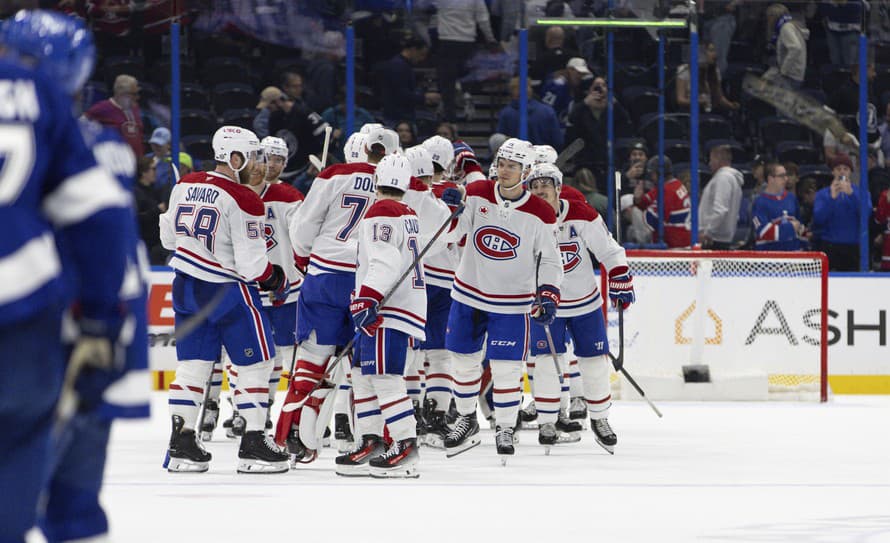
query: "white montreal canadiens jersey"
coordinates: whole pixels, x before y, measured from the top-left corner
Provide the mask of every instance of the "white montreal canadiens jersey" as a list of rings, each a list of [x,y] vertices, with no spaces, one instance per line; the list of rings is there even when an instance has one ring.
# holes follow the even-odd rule
[[[296,256],[311,258],[308,273],[314,275],[336,272],[354,273],[356,268],[356,249],[358,225],[376,199],[374,177],[375,166],[367,163],[353,163],[330,166],[320,173],[315,179],[311,190],[297,212],[294,222],[290,225],[290,236]]]
[[[176,250],[169,264],[174,268],[200,280],[217,283],[265,279],[271,272],[271,265],[266,254],[266,243],[263,235],[265,210],[261,198],[249,188],[215,172],[196,172],[183,177],[173,188],[168,209],[160,218],[160,232],[162,244],[167,250]]]
[[[424,259],[425,276],[428,285],[430,285],[451,290],[454,278],[454,274],[460,259],[460,254],[456,243],[448,243],[444,249],[427,255]],[[441,198],[443,191],[448,188],[457,188],[456,184],[449,182],[436,183],[432,187],[432,192],[437,198]]]
[[[302,276],[298,273],[294,262],[293,251],[289,233],[289,229],[304,198],[303,194],[297,189],[286,183],[267,183],[259,195],[265,205],[265,227],[264,234],[269,261],[282,267],[289,282],[289,289],[285,303],[297,302]],[[261,298],[264,306],[271,306],[267,292],[261,292]]]
[[[602,297],[598,287],[598,279],[594,272],[593,263],[588,251],[592,252],[607,270],[627,265],[625,250],[613,239],[602,218],[595,210],[584,202],[569,200],[560,200],[560,212],[557,218],[559,247],[561,252],[564,275],[561,291],[561,298],[557,311],[557,317],[569,317],[583,315],[602,307]]]
[[[416,212],[420,223],[420,228],[423,239],[431,239],[442,225],[450,217],[451,212],[447,205],[439,199],[437,194],[417,178],[412,177],[410,186],[402,201]],[[449,225],[423,257],[424,269],[427,284],[450,289],[456,263],[454,256],[453,242],[458,241],[454,236],[458,233]],[[441,264],[450,262],[453,258],[453,263],[449,269],[445,269]],[[434,266],[437,261],[441,266]],[[422,245],[421,250],[426,246]]]
[[[356,274],[356,293],[361,293],[363,287],[372,289],[381,295],[386,295],[400,276],[411,266],[426,240],[421,237],[419,221],[414,211],[403,203],[393,200],[380,200],[372,206],[360,224],[358,248],[358,268]],[[385,305],[381,307],[379,313],[383,318],[382,327],[398,330],[421,340],[425,339],[426,294],[422,263],[416,263],[410,273],[398,286]]]
[[[529,312],[536,293],[535,273],[537,254],[541,255],[538,283],[559,287],[563,279],[563,269],[556,239],[556,218],[552,207],[543,200],[525,191],[517,201],[504,200],[498,192],[498,183],[485,180],[474,182],[467,186],[466,207],[460,218],[459,231],[467,236],[466,245],[456,273],[452,290],[452,298],[456,301],[484,311],[505,314],[520,314]]]

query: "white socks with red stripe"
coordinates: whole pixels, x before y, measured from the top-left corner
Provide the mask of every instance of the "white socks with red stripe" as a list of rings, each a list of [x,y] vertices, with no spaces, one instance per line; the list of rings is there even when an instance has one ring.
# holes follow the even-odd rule
[[[369,435],[383,436],[383,421],[376,393],[370,377],[362,374],[360,369],[356,369],[352,374],[356,428],[356,438],[360,443],[360,436]]]
[[[480,387],[482,371],[483,350],[475,353],[465,354],[452,352],[453,392],[457,410],[462,415],[475,414]],[[442,409],[448,409],[444,405]]]
[[[412,438],[416,438],[416,423],[412,401],[407,395],[405,379],[398,375],[373,375],[370,379],[377,396],[380,410],[383,420],[387,427],[391,438],[396,441]]]
[[[521,385],[521,373],[522,365],[520,361],[490,360],[490,364],[493,386],[493,399],[496,425],[512,428],[517,424],[517,418],[522,396]]]
[[[404,383],[407,388],[407,393],[412,401],[422,405],[423,401],[423,396],[426,385],[424,362],[424,352],[409,347],[406,354],[406,365],[405,370]]]
[[[611,404],[610,370],[611,365],[607,356],[598,356],[594,357],[579,357],[579,366],[583,381],[584,395],[587,405],[590,419],[600,419],[607,418]]]
[[[426,397],[436,402],[436,409],[442,411],[447,411],[452,397],[452,361],[450,352],[443,349],[424,351],[428,365],[426,373]]]
[[[266,413],[269,406],[269,376],[273,363],[271,359],[246,366],[237,366],[238,372],[237,384],[233,396],[233,402],[240,415],[245,419],[245,431],[263,430],[265,427]]]
[[[281,379],[285,364],[289,373],[294,354],[295,347],[292,345],[290,346],[275,346],[276,354],[273,360],[273,367],[268,379],[269,391],[269,404],[273,404]]]
[[[183,417],[185,429],[194,429],[196,424],[200,405],[203,400],[205,386],[213,365],[213,361],[193,360],[179,361],[174,381],[169,386],[168,402],[170,415]]]
[[[533,363],[527,364],[534,368],[535,384],[533,395],[538,416],[537,420],[539,424],[552,423],[556,422],[561,403],[561,395],[559,379],[551,355],[538,355]]]

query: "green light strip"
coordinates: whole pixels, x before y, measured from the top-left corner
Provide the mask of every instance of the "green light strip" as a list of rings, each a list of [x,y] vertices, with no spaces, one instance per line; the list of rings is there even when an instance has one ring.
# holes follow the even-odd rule
[[[684,28],[688,26],[687,21],[679,19],[654,20],[636,19],[574,19],[555,18],[551,19],[536,19],[536,25],[559,26],[582,26],[605,27],[638,28]]]

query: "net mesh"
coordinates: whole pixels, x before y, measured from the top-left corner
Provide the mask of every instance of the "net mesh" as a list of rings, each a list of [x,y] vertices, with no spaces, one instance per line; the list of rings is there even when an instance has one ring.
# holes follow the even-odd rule
[[[637,252],[629,251],[628,258],[638,301],[624,316],[625,364],[636,379],[674,381],[662,392],[669,397],[672,390],[682,391],[690,388],[684,368],[706,366],[711,383],[739,385],[728,394],[733,398],[770,399],[818,399],[823,378],[821,316],[824,309],[822,291],[824,269],[821,256],[808,253],[784,253],[779,257],[764,253],[703,252],[699,253]],[[610,313],[610,341],[617,341],[617,317]]]

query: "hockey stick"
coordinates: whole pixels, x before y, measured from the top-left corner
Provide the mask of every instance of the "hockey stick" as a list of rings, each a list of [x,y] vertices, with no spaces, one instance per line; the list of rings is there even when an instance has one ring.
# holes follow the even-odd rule
[[[608,355],[612,362],[614,368],[622,374],[653,410],[660,419],[663,416],[656,406],[650,401],[643,390],[636,382],[624,367],[624,337],[623,306],[620,303],[616,304],[618,315],[618,332],[619,336],[618,343],[618,355],[617,357],[608,350]],[[616,196],[615,201],[616,223],[615,240],[620,244],[621,237],[620,232],[621,225],[620,202],[621,177],[621,173],[616,171],[615,174],[615,192]]]
[[[323,171],[326,165],[327,158],[330,141],[332,130],[332,126],[328,125],[325,128],[325,136],[321,159],[312,154],[307,157],[312,166],[319,172]]]
[[[210,371],[205,383],[202,400],[197,421],[195,428],[198,439],[202,441],[203,429],[204,422],[206,411],[206,406],[210,396],[210,392],[215,364],[220,361],[220,357],[218,360],[210,365]]]
[[[561,390],[564,385],[563,373],[558,362],[558,355],[555,348],[555,344],[552,337],[551,329],[549,324],[543,324],[545,333],[553,363],[556,370]],[[535,280],[536,288],[539,286],[539,269],[542,253],[538,253],[536,260]],[[540,305],[540,295],[536,295],[536,303]]]
[[[388,292],[385,294],[378,304],[381,309],[389,300],[401,284],[415,269],[430,249],[464,208],[464,204],[462,202],[449,216],[446,220],[435,233],[427,244],[417,255],[409,266],[395,282]],[[349,341],[328,366],[328,372],[317,382],[313,388],[302,401],[297,403],[284,405],[281,410],[284,412],[291,412],[300,409],[305,403],[314,391],[321,387],[322,383],[326,380],[330,379],[334,372],[334,370],[346,354],[351,351],[357,336],[353,336]]]
[[[580,138],[577,138],[567,146],[564,149],[558,156],[555,162],[555,166],[560,169],[579,152],[584,148],[585,144],[584,140]]]

